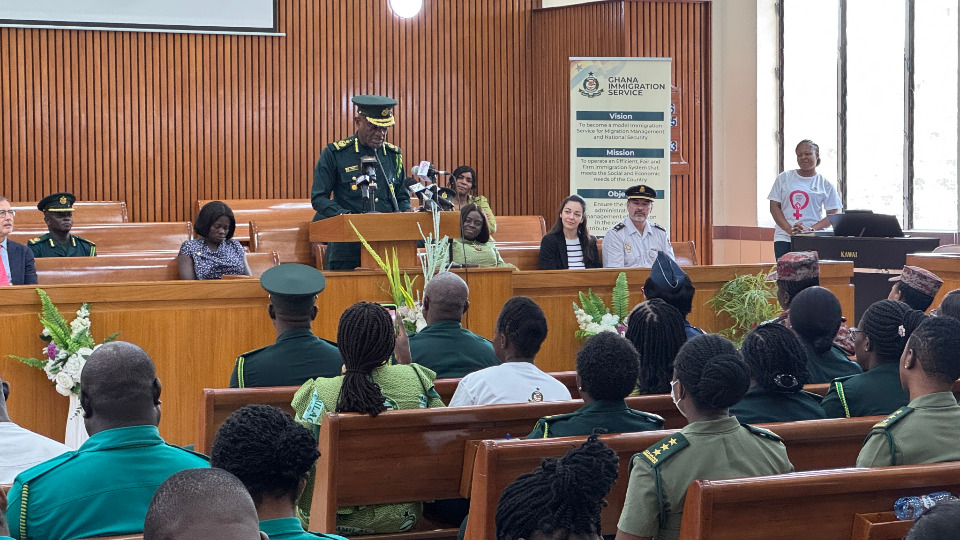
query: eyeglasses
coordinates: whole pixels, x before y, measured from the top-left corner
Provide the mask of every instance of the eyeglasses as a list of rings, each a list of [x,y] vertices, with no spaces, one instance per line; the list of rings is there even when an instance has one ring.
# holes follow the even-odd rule
[[[8,209],[4,209],[0,210],[0,218],[7,217],[5,216],[14,217],[16,216],[16,210],[11,209],[7,210]]]
[[[855,340],[859,335],[863,335],[865,333],[861,330],[856,328],[850,328],[849,331],[851,338]]]

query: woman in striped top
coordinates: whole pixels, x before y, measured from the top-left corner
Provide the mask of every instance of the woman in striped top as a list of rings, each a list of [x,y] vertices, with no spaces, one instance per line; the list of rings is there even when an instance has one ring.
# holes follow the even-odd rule
[[[603,266],[597,247],[597,238],[589,234],[585,212],[585,202],[579,195],[571,195],[565,199],[561,205],[556,222],[549,232],[542,238],[539,259],[540,270],[599,268]]]

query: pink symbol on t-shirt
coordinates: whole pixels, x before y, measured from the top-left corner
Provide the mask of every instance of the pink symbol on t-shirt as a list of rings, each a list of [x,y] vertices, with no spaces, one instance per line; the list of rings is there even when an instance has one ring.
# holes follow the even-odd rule
[[[797,190],[791,193],[789,197],[791,202],[791,206],[795,209],[793,216],[798,220],[802,217],[801,210],[807,207],[809,203],[809,196],[805,191]]]

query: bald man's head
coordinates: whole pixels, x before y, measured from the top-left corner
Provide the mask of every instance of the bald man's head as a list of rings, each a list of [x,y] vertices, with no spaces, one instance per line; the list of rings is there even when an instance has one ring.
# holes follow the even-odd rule
[[[259,530],[258,515],[251,497],[241,481],[225,470],[213,468],[199,468],[181,471],[168,478],[156,491],[151,501],[144,523],[144,540],[190,540],[203,538],[209,540],[258,540],[267,538]]]
[[[81,378],[81,403],[89,434],[113,428],[140,425],[159,425],[160,386],[152,359],[143,349],[131,343],[116,341],[100,346],[91,354],[82,371]]]
[[[424,290],[424,308],[425,318],[428,324],[440,320],[446,320],[461,321],[463,315],[467,310],[469,306],[468,298],[469,294],[469,289],[465,281],[455,274],[448,272],[442,272],[433,277]]]

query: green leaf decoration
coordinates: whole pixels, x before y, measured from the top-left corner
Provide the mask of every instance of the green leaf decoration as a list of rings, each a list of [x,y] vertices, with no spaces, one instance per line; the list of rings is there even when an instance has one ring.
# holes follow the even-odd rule
[[[738,347],[742,342],[744,337],[750,330],[763,322],[774,318],[782,311],[776,301],[776,283],[766,281],[767,272],[761,272],[756,275],[745,275],[739,276],[721,286],[716,295],[706,303],[719,314],[726,313],[733,320],[733,324],[727,328],[721,330],[720,334],[731,339]]]
[[[42,309],[39,317],[41,322],[49,331],[52,340],[56,343],[68,343],[70,340],[71,330],[69,325],[60,313],[47,294],[43,289],[36,289],[41,300]]]
[[[629,313],[629,291],[625,272],[620,272],[617,278],[612,297],[612,304],[613,308],[612,313],[616,315],[623,321]]]
[[[46,365],[46,360],[41,360],[34,358],[26,358],[18,356],[12,355],[8,355],[8,357],[15,359],[31,367],[37,368],[43,371]]]
[[[106,337],[103,341],[103,343],[108,343],[116,340],[119,336],[121,332],[119,331],[113,333]]]

